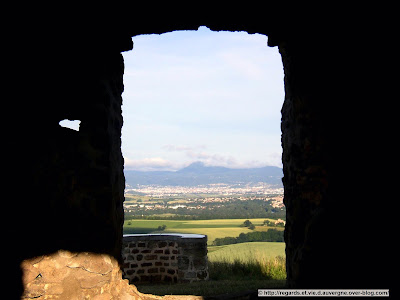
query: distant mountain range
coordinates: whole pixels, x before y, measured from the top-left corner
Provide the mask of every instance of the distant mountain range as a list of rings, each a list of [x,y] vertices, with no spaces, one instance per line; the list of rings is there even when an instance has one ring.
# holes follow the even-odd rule
[[[237,169],[233,169],[215,166],[206,166],[201,162],[196,162],[178,171],[138,171],[126,170],[124,171],[127,184],[132,187],[139,185],[184,186],[193,186],[217,183],[233,184],[242,183],[262,182],[270,184],[276,187],[282,187],[282,183],[281,179],[283,175],[282,168],[272,166],[268,166],[259,168]]]

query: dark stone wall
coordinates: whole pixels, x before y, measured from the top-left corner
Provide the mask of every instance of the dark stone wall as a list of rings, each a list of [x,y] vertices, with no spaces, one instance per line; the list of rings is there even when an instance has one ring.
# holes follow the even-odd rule
[[[19,173],[19,183],[25,192],[18,195],[19,217],[38,230],[38,235],[31,235],[27,238],[32,238],[30,251],[33,256],[37,252],[61,249],[82,250],[95,250],[119,256],[120,250],[116,241],[121,240],[121,228],[123,220],[123,211],[122,207],[124,183],[120,135],[122,125],[121,106],[123,61],[120,53],[98,53],[96,69],[91,71],[92,77],[78,78],[86,71],[84,67],[77,66],[77,76],[57,79],[65,80],[59,90],[52,90],[52,101],[47,103],[48,107],[38,110],[36,106],[28,113],[34,113],[31,119],[25,119],[26,125],[23,134],[23,139],[17,150],[24,149],[25,155],[21,154],[23,160]],[[61,126],[57,123],[64,119],[81,120],[79,132]],[[50,79],[45,83],[51,85],[54,81]]]
[[[389,286],[389,278],[382,274],[389,274],[389,267],[378,259],[390,254],[389,244],[391,232],[390,210],[379,199],[385,198],[390,199],[390,188],[381,175],[388,172],[390,166],[379,160],[387,155],[383,140],[389,137],[382,114],[386,106],[377,103],[382,96],[376,94],[375,88],[379,86],[379,80],[370,81],[377,71],[369,52],[370,45],[363,33],[353,34],[348,31],[351,26],[345,22],[345,27],[336,29],[341,31],[319,36],[303,36],[279,43],[285,74],[285,100],[282,110],[282,129],[284,202],[287,210],[287,221],[285,231],[288,287],[327,288],[355,288]],[[333,38],[340,32],[340,42]]]
[[[283,43],[279,47],[283,62],[285,74],[285,100],[282,109],[282,137],[284,177],[284,201],[287,211],[287,221],[285,231],[286,252],[287,260],[287,278],[289,287],[337,287],[337,276],[340,276],[332,263],[342,259],[341,253],[334,250],[334,244],[346,234],[341,231],[333,232],[329,227],[339,229],[341,222],[348,222],[330,211],[339,206],[338,199],[334,199],[332,194],[334,190],[331,184],[332,170],[332,162],[336,159],[340,161],[340,153],[334,151],[330,144],[331,132],[335,127],[332,117],[335,113],[332,107],[334,91],[332,89],[333,77],[339,73],[337,68],[328,68],[331,62],[323,63],[325,54],[334,48],[323,40],[318,44],[319,52],[313,51],[315,41],[303,39],[303,43]],[[347,210],[342,206],[343,211]]]
[[[17,87],[12,89],[14,97],[6,106],[11,118],[7,123],[9,127],[6,167],[7,172],[6,211],[16,217],[6,227],[6,239],[9,245],[10,280],[16,293],[22,293],[20,264],[23,260],[42,255],[50,255],[61,249],[73,252],[107,253],[121,263],[121,259],[124,190],[123,159],[121,151],[121,130],[123,123],[121,108],[122,101],[124,64],[121,52],[133,46],[130,37],[120,38],[107,35],[108,31],[101,31],[97,34],[88,32],[85,27],[55,27],[58,31],[52,31],[50,27],[41,28],[34,22],[31,29],[35,34],[27,34],[23,45],[16,47],[19,55],[15,61],[18,71],[13,81]],[[58,122],[64,119],[81,120],[80,131],[61,127]]]

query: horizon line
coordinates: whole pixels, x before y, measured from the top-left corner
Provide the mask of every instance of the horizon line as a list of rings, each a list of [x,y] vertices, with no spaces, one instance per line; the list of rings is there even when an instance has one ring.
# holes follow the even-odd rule
[[[136,168],[124,167],[124,171],[128,171],[147,172],[176,172],[184,169],[187,168],[192,165],[197,164],[202,165],[202,167],[209,168],[216,167],[234,170],[247,169],[258,169],[268,167],[273,167],[281,169],[283,169],[283,167],[276,166],[272,165],[266,165],[254,167],[229,167],[218,165],[207,165],[206,163],[199,161],[195,161],[183,167],[178,169],[174,168],[162,167],[163,166],[157,167],[153,167],[149,166],[149,167]]]

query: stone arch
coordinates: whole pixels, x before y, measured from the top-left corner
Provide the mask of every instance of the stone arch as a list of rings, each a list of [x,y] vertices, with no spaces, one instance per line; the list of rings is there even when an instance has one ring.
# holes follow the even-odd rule
[[[11,67],[15,80],[9,87],[18,100],[6,104],[5,111],[18,115],[18,121],[5,137],[10,141],[7,154],[10,159],[6,162],[8,199],[6,211],[15,212],[23,222],[14,222],[6,235],[10,249],[11,277],[17,295],[22,291],[20,262],[41,255],[48,255],[59,249],[104,253],[120,259],[123,215],[122,207],[124,183],[120,138],[122,119],[120,108],[121,103],[123,62],[120,52],[132,48],[131,36],[139,34],[158,33],[181,29],[197,29],[201,24],[213,30],[242,30],[251,33],[257,32],[269,36],[269,46],[278,46],[283,60],[285,75],[285,101],[282,111],[282,134],[285,198],[287,221],[285,232],[288,287],[366,288],[386,286],[386,279],[379,274],[388,274],[389,265],[376,260],[366,261],[359,253],[373,257],[386,257],[387,247],[369,241],[371,236],[379,236],[379,241],[388,241],[391,232],[369,225],[371,219],[383,224],[387,219],[370,208],[375,199],[364,186],[384,185],[383,177],[369,177],[370,173],[383,172],[379,166],[365,164],[372,154],[384,154],[381,148],[369,142],[371,132],[382,127],[373,127],[370,122],[371,115],[376,115],[382,111],[365,103],[372,100],[371,94],[365,93],[363,64],[368,58],[364,50],[368,45],[366,37],[361,33],[354,35],[354,25],[349,18],[342,17],[340,25],[334,13],[315,15],[306,11],[252,9],[251,13],[241,8],[232,8],[232,11],[214,11],[210,15],[201,9],[194,13],[181,14],[166,10],[161,16],[150,15],[145,18],[132,17],[126,21],[107,24],[100,18],[88,25],[77,19],[74,27],[69,20],[42,16],[45,22],[28,22],[30,31],[25,35],[15,35],[23,41],[10,41],[19,57],[18,67]],[[64,119],[82,120],[79,132],[72,132],[59,127],[58,122]],[[365,102],[360,115],[360,97],[359,90]],[[21,190],[29,191],[27,196],[19,196]],[[23,77],[18,72],[22,67],[26,70]],[[119,9],[120,20],[127,16]],[[382,141],[382,136],[374,134],[377,141]]]

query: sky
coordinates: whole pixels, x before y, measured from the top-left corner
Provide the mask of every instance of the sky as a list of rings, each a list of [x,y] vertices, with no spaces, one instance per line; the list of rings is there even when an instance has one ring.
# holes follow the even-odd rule
[[[249,35],[245,32],[215,32],[201,26],[197,31],[177,31],[160,35],[142,35],[133,37],[134,47],[132,51],[123,53],[125,66],[124,79],[123,106],[122,151],[125,161],[125,169],[146,171],[165,170],[178,170],[194,162],[200,161],[208,165],[236,168],[247,168],[268,166],[282,166],[281,159],[282,152],[280,123],[282,106],[284,98],[283,67],[277,47],[267,47],[267,36],[256,34]]]

